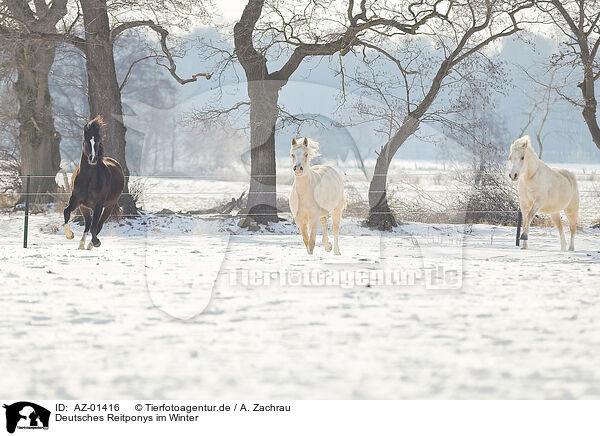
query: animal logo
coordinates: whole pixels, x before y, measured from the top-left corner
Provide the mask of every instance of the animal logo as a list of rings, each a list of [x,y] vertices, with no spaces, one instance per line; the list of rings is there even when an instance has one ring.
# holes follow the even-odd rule
[[[23,401],[3,406],[6,410],[6,428],[9,433],[14,433],[17,428],[30,429],[48,429],[51,412],[45,408],[34,403]]]

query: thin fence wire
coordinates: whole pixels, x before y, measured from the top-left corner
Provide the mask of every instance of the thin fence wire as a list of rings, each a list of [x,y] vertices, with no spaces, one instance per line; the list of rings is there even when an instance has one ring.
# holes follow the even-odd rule
[[[207,196],[220,195],[230,197],[236,194],[219,191],[217,192],[203,191],[201,192],[148,192],[143,195],[148,196],[148,195],[165,196],[186,196],[190,195],[201,196]],[[37,195],[42,196],[46,195],[51,196],[70,196],[71,194],[67,192],[32,192],[28,194],[33,196]],[[433,190],[427,189],[426,193],[438,193],[459,194],[463,194],[469,191],[463,190]],[[5,195],[9,196],[16,195],[27,195],[27,192],[19,192],[1,193],[0,191],[0,195]],[[274,191],[253,191],[252,194],[274,194]],[[579,190],[580,194],[584,193],[598,194],[598,191],[592,190]],[[389,193],[390,191],[377,190],[369,191],[370,193],[382,193],[384,192]],[[479,190],[475,188],[468,188],[474,191]],[[413,192],[409,189],[406,189],[405,192]],[[282,192],[279,189],[278,192]]]
[[[464,185],[454,180],[452,174],[435,171],[415,171],[399,169],[392,175],[380,174],[372,177],[382,176],[387,177],[388,185],[393,189],[369,191],[369,194],[386,194],[391,191],[414,194],[418,196],[424,194],[428,195],[445,194],[452,195],[461,194],[473,195],[490,188],[494,189],[494,185],[467,186],[463,189],[457,189],[455,183],[452,187],[434,188],[429,183],[427,188],[417,187],[420,183],[411,183],[410,178],[430,176],[435,179],[433,185],[442,185],[452,179],[456,184]],[[496,214],[502,216],[514,216],[518,219],[517,230],[517,246],[519,241],[520,221],[521,216],[518,210],[490,209],[471,209],[444,207],[434,210],[421,203],[415,210],[399,210],[392,205],[392,212],[409,219],[417,221],[434,217],[445,217],[459,221],[478,214]],[[118,219],[131,219],[146,220],[162,216],[196,217],[201,216],[211,219],[227,218],[236,219],[249,217],[273,216],[273,212],[257,213],[249,213],[245,210],[221,212],[211,209],[163,212],[165,207],[172,207],[167,200],[162,211],[141,211],[137,214],[118,215]],[[160,199],[183,197],[187,199],[191,197],[203,199],[210,198],[213,202],[221,201],[225,198],[237,198],[239,193],[234,194],[223,190],[198,190],[188,191],[164,190],[152,191],[152,186],[144,188],[143,197],[148,199],[152,197],[154,202],[160,204]],[[60,173],[56,175],[38,175],[28,176],[0,175],[0,179],[8,177],[12,179],[27,179],[28,186],[31,179],[49,178],[55,180],[59,179],[58,184],[62,186],[63,192],[0,192],[0,196],[21,196],[28,200],[39,196],[56,199],[58,203],[70,196],[69,186],[64,186],[68,181],[69,173]],[[154,176],[142,176],[130,175],[129,179],[133,181],[172,180],[203,181],[244,184],[247,191],[248,179],[226,180],[219,176],[160,175]],[[573,171],[582,182],[596,183],[596,176],[600,179],[600,175],[595,172]],[[365,191],[365,184],[368,180],[358,182],[345,173],[346,187],[359,191]],[[370,216],[387,215],[388,212],[369,211],[368,200],[361,198],[356,204],[362,205],[366,208],[359,213]],[[279,192],[286,191],[281,184],[263,183],[273,186],[274,190],[253,192],[251,194],[272,196]],[[599,190],[585,189],[578,192],[587,198],[589,194],[600,197]],[[27,247],[27,224],[25,224],[24,236],[24,247]],[[482,171],[479,175],[492,174],[497,175],[497,171]],[[279,175],[265,175],[262,179],[277,178]],[[277,210],[276,214],[287,214],[286,210]],[[27,223],[29,213],[25,210],[25,223]],[[81,217],[81,214],[73,214],[74,217]],[[451,173],[455,170],[442,170]],[[291,188],[286,183],[285,188]],[[510,183],[507,176],[505,181]]]
[[[454,172],[460,170],[460,168],[432,170],[428,171],[405,169],[394,169],[394,173],[380,174],[373,174],[372,176],[382,177],[407,176],[429,176],[446,177]],[[143,175],[129,174],[129,178],[167,179],[178,179],[217,180],[227,182],[237,180],[223,180],[223,176],[199,175]],[[596,176],[600,177],[600,171],[592,170],[588,172],[584,170],[576,170],[570,169],[575,175],[588,176]],[[475,171],[465,168],[467,170],[476,174],[484,175],[487,174],[497,175],[499,171]],[[25,178],[26,176],[11,174],[0,174],[0,177],[11,178]],[[50,178],[54,179],[58,175],[31,175],[30,178]],[[260,178],[272,178],[281,177],[281,174],[273,175],[260,175]],[[64,173],[60,172],[58,176],[65,174],[70,175],[72,172]]]
[[[198,198],[231,197],[236,197],[237,194],[222,191],[157,191],[153,192],[150,187],[142,196],[147,197],[175,197],[182,196],[187,197],[194,196]],[[452,213],[459,214],[478,213],[515,214],[519,211],[495,210],[481,210],[445,208],[436,211],[428,210],[408,210],[398,211],[399,213],[413,216]],[[187,175],[175,176],[160,175],[156,176],[130,176],[130,179],[147,179],[208,180],[212,181],[216,180],[227,183],[248,183],[248,180],[225,180],[221,177],[215,176],[191,176]],[[0,192],[0,196],[47,196],[61,198],[70,196],[70,192]],[[432,189],[428,188],[424,190],[427,194],[463,194],[483,190],[487,187],[470,186],[465,189]],[[192,215],[230,216],[242,217],[249,215],[240,211],[236,216],[229,213],[203,213],[191,210],[184,212],[178,212],[177,215]],[[438,171],[421,171],[413,172],[406,169],[405,176],[429,175],[444,178],[448,176]],[[402,192],[412,192],[419,195],[409,184],[393,181],[398,178],[396,173],[395,177],[389,177],[397,193],[399,185],[404,185],[405,189],[401,189]],[[594,170],[589,173],[576,171],[576,175],[594,177],[598,174]],[[588,194],[599,195],[598,190],[583,189],[578,192],[582,194]],[[346,186],[357,189],[365,188],[350,181]],[[57,176],[32,175],[31,178],[49,178],[56,179]],[[274,195],[275,191],[259,191],[252,194],[260,194]],[[138,218],[146,215],[121,215],[122,218]],[[388,193],[391,191],[376,190],[369,193]],[[270,216],[272,213],[258,214],[252,214],[252,216]],[[497,174],[497,172],[485,171],[479,174]],[[386,214],[386,212],[371,212],[370,215]],[[0,175],[0,177],[16,177],[13,175]],[[281,192],[281,185],[276,185],[277,191]]]

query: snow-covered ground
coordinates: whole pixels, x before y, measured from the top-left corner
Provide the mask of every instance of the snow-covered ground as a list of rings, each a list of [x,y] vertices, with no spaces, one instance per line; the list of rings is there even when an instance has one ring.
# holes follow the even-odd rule
[[[315,256],[307,256],[295,227],[288,221],[254,232],[240,231],[233,222],[178,216],[146,216],[134,222],[108,223],[100,236],[102,247],[89,251],[76,250],[82,227],[73,226],[77,239],[67,242],[60,226],[60,213],[31,216],[30,248],[21,249],[22,215],[0,214],[0,389],[5,397],[46,398],[600,398],[600,232],[586,227],[577,235],[575,252],[560,252],[555,228],[532,228],[529,251],[514,247],[514,229],[486,225],[466,226],[406,224],[389,235],[371,231],[348,219],[343,222],[340,257],[324,252],[318,238]],[[213,192],[234,192],[230,187],[212,185]]]

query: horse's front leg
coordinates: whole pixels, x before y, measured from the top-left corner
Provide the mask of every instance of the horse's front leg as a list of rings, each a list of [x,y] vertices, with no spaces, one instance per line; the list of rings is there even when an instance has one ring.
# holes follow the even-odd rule
[[[303,220],[296,220],[296,223],[301,232],[304,244],[308,251],[308,245],[309,239],[307,227],[307,222]]]
[[[81,250],[85,249],[85,243],[91,227],[92,221],[92,213],[91,209],[88,208],[82,205],[79,207],[84,218],[85,226],[81,241],[80,242],[79,249]]]
[[[74,239],[74,234],[70,229],[68,223],[71,216],[71,212],[75,210],[78,207],[79,203],[75,196],[71,195],[69,202],[67,206],[64,210],[64,228],[65,234],[67,239]]]
[[[332,246],[330,242],[329,243],[327,224],[327,216],[325,216],[320,219],[322,226],[322,240],[324,247],[325,251],[330,252],[332,248]]]
[[[309,224],[309,239],[307,248],[308,250],[308,254],[313,254],[314,249],[316,240],[316,237],[318,230],[319,217],[316,218],[311,220]]]
[[[531,206],[528,211],[524,210],[523,205],[521,205],[524,224],[522,233],[520,239],[524,241],[522,249],[526,249],[528,246],[528,237],[530,225],[535,216],[541,207],[541,201],[537,200],[534,200]]]
[[[88,245],[88,249],[91,249],[93,245],[93,247],[100,247],[101,243],[97,236],[98,234],[98,225],[102,214],[103,208],[103,201],[96,204],[93,210],[93,216],[91,228],[92,238],[92,242]]]
[[[524,223],[528,214],[529,209],[531,205],[526,203],[521,197],[520,199],[520,208],[522,219],[523,226],[522,231],[520,238],[522,241],[521,245],[521,249],[527,249],[528,244],[527,239],[523,239],[522,234],[523,236],[524,230]]]

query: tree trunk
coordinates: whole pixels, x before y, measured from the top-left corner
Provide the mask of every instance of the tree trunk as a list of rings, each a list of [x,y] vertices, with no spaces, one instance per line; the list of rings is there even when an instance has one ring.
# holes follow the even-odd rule
[[[401,127],[382,149],[377,160],[374,175],[369,188],[369,202],[370,210],[366,223],[369,227],[388,231],[398,225],[389,207],[387,199],[387,176],[390,163],[398,149],[403,145],[406,140],[418,130],[420,124],[420,120],[435,100],[444,79],[449,73],[454,61],[460,50],[457,48],[441,63],[428,91],[422,101],[404,119]]]
[[[587,19],[593,20],[586,16],[586,6],[584,1],[578,2],[578,10],[579,16],[577,20],[575,15],[571,16],[565,5],[559,0],[551,1],[569,26],[572,33],[572,38],[576,40],[580,50],[579,55],[583,69],[583,81],[577,86],[580,88],[584,101],[584,108],[582,112],[583,117],[587,125],[595,145],[600,149],[600,128],[596,119],[597,101],[595,97],[594,74],[595,57],[597,54],[594,48],[591,48],[589,39],[592,28],[588,32],[584,31],[584,24]],[[578,24],[574,24],[576,20]],[[596,26],[596,22],[592,27]]]
[[[55,45],[51,43],[25,40],[16,45],[15,57],[17,66],[17,79],[14,85],[14,89],[19,105],[18,113],[19,131],[19,142],[21,158],[20,176],[32,175],[30,192],[43,194],[32,196],[31,201],[43,203],[54,201],[54,197],[42,193],[57,193],[58,187],[55,181],[55,177],[60,168],[60,152],[59,148],[61,137],[54,127],[54,121],[52,111],[52,101],[49,90],[48,81],[49,73],[55,58]]]
[[[585,102],[584,108],[582,112],[583,117],[587,125],[595,145],[600,149],[600,127],[596,118],[597,108],[597,101],[595,97],[595,91],[593,75],[591,71],[587,73],[584,82],[579,85]]]
[[[365,223],[371,228],[389,231],[398,224],[389,206],[387,198],[387,179],[389,167],[394,156],[397,151],[411,135],[418,131],[420,120],[409,115],[405,118],[401,127],[397,133],[390,139],[382,149],[378,157],[369,189],[369,215]]]
[[[248,93],[250,97],[250,131],[251,153],[251,178],[246,211],[247,217],[259,223],[278,222],[276,202],[276,169],[275,146],[275,129],[278,116],[278,98],[279,86],[272,81],[262,80],[248,83]]]
[[[123,123],[121,95],[116,73],[113,49],[113,43],[110,33],[110,25],[105,0],[81,0],[86,36],[86,67],[88,82],[88,100],[91,118],[101,115],[107,124],[104,132],[103,140],[106,156],[116,159],[122,165],[126,178],[125,189],[119,203],[125,215],[137,215],[137,209],[134,199],[129,193],[129,172],[126,161],[126,143],[125,138],[126,128]]]
[[[234,27],[234,40],[235,52],[245,72],[250,106],[251,178],[246,211],[246,219],[241,222],[240,226],[244,227],[249,225],[252,220],[261,223],[278,222],[276,203],[276,169],[275,146],[275,127],[279,113],[278,106],[279,91],[287,80],[276,80],[268,75],[267,60],[263,54],[256,50],[253,44],[253,32],[257,22],[261,16],[264,0],[249,0],[239,21]]]

